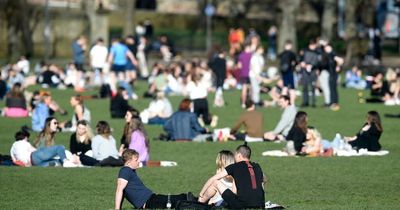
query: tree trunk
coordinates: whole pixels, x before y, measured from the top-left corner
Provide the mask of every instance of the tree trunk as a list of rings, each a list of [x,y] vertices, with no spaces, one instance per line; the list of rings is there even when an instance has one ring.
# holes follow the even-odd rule
[[[346,35],[345,38],[347,43],[346,52],[345,63],[348,64],[352,61],[353,53],[353,43],[351,42],[355,41],[356,35],[356,20],[355,16],[356,16],[355,12],[357,7],[358,2],[356,0],[352,0],[350,1],[346,1],[345,10],[346,17],[345,18]]]
[[[125,24],[123,32],[125,37],[129,35],[132,35],[134,31],[133,28],[133,20],[134,10],[136,3],[136,1],[134,0],[125,0]]]
[[[22,37],[22,43],[24,47],[24,53],[27,58],[30,58],[33,54],[33,49],[34,49],[32,37],[32,32],[30,28],[30,21],[29,8],[28,4],[26,0],[21,0],[20,3],[19,7],[20,11],[19,13],[20,17],[20,28]]]
[[[321,26],[322,31],[321,32],[321,37],[324,39],[331,41],[333,37],[333,27],[336,17],[335,13],[336,11],[336,0],[325,0],[324,3],[324,9],[322,17]]]
[[[98,12],[97,9],[96,1],[85,1],[85,11],[89,21],[90,33],[89,38],[90,36],[90,43],[94,43],[98,38],[103,38],[105,44],[108,45],[109,37],[109,24],[107,14],[106,12]]]
[[[297,51],[296,19],[296,14],[301,2],[301,0],[280,0],[278,4],[278,6],[282,12],[282,16],[280,24],[278,34],[279,32],[278,47],[278,52],[282,52],[284,47],[284,42],[285,44],[286,40],[291,40],[293,44],[293,50]]]

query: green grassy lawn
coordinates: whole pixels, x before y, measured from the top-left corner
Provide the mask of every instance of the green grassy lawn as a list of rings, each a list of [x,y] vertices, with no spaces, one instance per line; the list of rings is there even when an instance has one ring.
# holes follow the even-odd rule
[[[391,154],[381,157],[343,157],[321,158],[298,157],[286,158],[265,157],[261,156],[262,151],[282,148],[284,144],[262,142],[249,144],[253,150],[252,159],[260,164],[268,179],[266,187],[266,199],[287,206],[291,209],[400,209],[400,168],[399,119],[383,118],[384,113],[399,113],[399,107],[391,107],[375,104],[358,104],[357,99],[357,91],[340,89],[341,108],[337,113],[324,108],[307,108],[310,124],[318,128],[325,139],[332,139],[337,131],[347,136],[355,134],[363,123],[368,110],[377,110],[382,116],[384,132],[381,138],[383,149],[389,150]],[[0,209],[112,209],[118,168],[40,168],[0,167]],[[165,142],[153,140],[163,130],[158,126],[146,126],[151,140],[151,160],[172,160],[178,162],[178,167],[166,168],[142,168],[137,171],[146,185],[157,193],[177,193],[191,191],[197,195],[206,179],[215,173],[215,158],[218,151],[222,149],[234,150],[241,142],[212,143],[187,143]],[[108,120],[114,130],[113,136],[118,140],[121,136],[124,120],[110,119],[108,108],[110,101],[101,99],[93,99],[85,102],[92,112],[92,125],[99,120]],[[243,110],[239,107],[239,91],[229,91],[224,94],[229,105],[222,108],[211,108],[212,113],[219,115],[219,127],[231,126]],[[13,141],[13,135],[22,124],[30,124],[30,119],[14,119],[0,118],[0,154],[8,154]],[[265,118],[265,130],[273,129],[281,114],[280,108],[259,108]],[[75,93],[71,90],[52,90],[53,97],[72,114],[68,98]],[[59,133],[55,141],[68,147],[70,133]],[[137,108],[142,109],[148,105],[150,99],[140,99],[129,103]],[[172,104],[176,109],[181,97],[171,97]],[[72,117],[55,115],[60,120],[68,120]],[[144,92],[145,86],[142,82],[139,86],[139,93]],[[124,202],[124,209],[130,209],[128,202]],[[209,95],[209,102],[212,102],[213,95]],[[95,91],[84,94],[92,95]],[[321,97],[318,104],[322,104]]]

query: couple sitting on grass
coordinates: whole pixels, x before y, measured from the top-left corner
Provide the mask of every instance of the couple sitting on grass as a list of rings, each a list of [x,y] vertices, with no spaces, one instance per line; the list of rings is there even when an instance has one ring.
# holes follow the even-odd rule
[[[118,176],[117,187],[115,197],[115,209],[120,209],[124,196],[136,208],[151,208],[149,209],[175,208],[180,201],[197,201],[202,203],[223,206],[224,208],[237,209],[264,208],[264,175],[258,163],[250,162],[251,150],[246,144],[238,146],[234,155],[231,151],[222,151],[218,154],[217,161],[217,173],[206,182],[201,191],[197,200],[191,193],[175,195],[162,195],[154,193],[144,185],[136,173],[136,170],[139,166],[139,155],[135,150],[129,149],[125,150],[123,154],[125,165],[121,168]]]

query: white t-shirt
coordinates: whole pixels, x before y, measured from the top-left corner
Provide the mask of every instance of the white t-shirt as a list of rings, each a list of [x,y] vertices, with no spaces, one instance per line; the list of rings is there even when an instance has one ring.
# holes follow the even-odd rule
[[[92,67],[97,68],[103,68],[107,58],[108,52],[108,51],[107,47],[100,45],[94,45],[90,51],[91,63]]]
[[[181,93],[182,86],[178,79],[173,76],[174,75],[169,74],[167,78],[168,82],[168,86],[173,92],[174,93]]]
[[[256,53],[254,53],[251,59],[250,64],[250,68],[249,77],[255,78],[257,76],[261,73],[265,63],[264,58],[260,55]]]
[[[168,117],[172,115],[173,113],[172,105],[171,104],[168,99],[164,98],[164,99],[153,101],[150,104],[148,109],[150,113],[163,113],[164,117]]]
[[[17,62],[17,65],[25,75],[29,73],[30,68],[29,64],[30,65],[28,60],[24,59],[25,60],[21,60]]]
[[[13,159],[18,160],[22,162],[26,165],[30,164],[31,158],[31,153],[36,150],[28,141],[24,140],[20,140],[15,142],[14,142],[10,150],[10,154],[12,158]]]
[[[207,87],[200,82],[198,83],[197,84],[192,81],[188,83],[186,87],[186,90],[191,100],[198,99],[206,98],[207,96]]]

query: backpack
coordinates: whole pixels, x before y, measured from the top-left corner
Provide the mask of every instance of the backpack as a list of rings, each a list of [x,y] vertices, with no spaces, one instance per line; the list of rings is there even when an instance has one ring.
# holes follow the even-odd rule
[[[111,88],[109,84],[105,84],[101,85],[99,93],[101,99],[102,98],[106,98],[111,96],[112,94]]]

